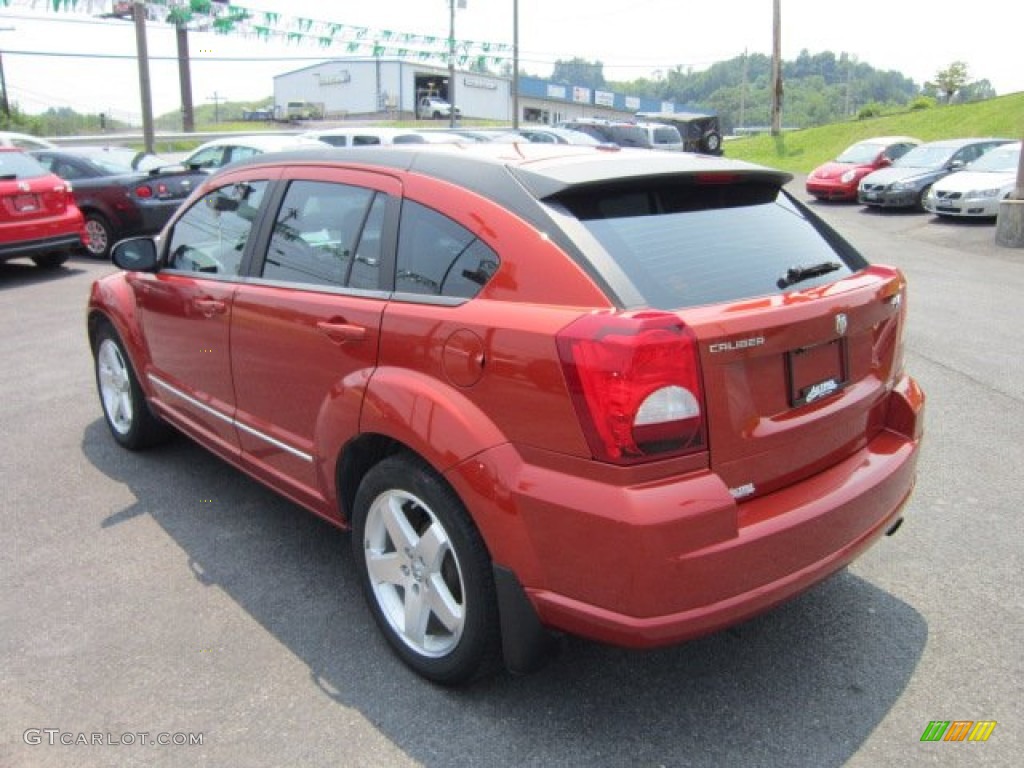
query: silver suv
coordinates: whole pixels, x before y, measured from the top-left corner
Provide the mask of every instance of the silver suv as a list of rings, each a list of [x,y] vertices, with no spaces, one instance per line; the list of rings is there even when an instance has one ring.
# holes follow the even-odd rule
[[[678,130],[672,126],[652,123],[640,123],[593,118],[578,118],[560,123],[558,127],[584,132],[604,143],[615,144],[622,147],[631,147],[678,150],[682,149],[682,140]]]

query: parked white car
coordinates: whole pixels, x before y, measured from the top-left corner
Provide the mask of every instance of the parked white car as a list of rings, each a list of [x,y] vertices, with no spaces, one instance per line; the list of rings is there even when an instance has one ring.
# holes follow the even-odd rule
[[[957,216],[983,218],[997,216],[1000,202],[1015,188],[1022,144],[1018,142],[1001,145],[991,150],[959,172],[950,175],[934,183],[922,203],[925,210],[940,216]]]
[[[452,134],[443,134],[439,132],[423,132],[412,129],[370,126],[358,126],[316,130],[305,132],[299,137],[313,139],[337,147],[373,146],[399,144],[452,143],[459,141],[459,137]]]
[[[326,143],[300,135],[260,134],[252,135],[228,135],[208,142],[198,147],[181,162],[185,166],[202,170],[212,171],[230,163],[268,152],[317,148],[324,148]]]
[[[15,147],[23,150],[44,149],[54,149],[58,146],[45,139],[32,135],[14,132],[0,131],[0,146]]]

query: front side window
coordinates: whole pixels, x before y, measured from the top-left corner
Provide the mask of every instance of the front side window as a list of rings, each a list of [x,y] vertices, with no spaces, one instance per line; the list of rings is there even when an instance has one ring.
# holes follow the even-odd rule
[[[397,292],[472,299],[498,270],[499,256],[471,232],[453,220],[425,206],[408,200],[403,203],[400,227],[395,288]]]
[[[267,279],[333,287],[350,286],[371,289],[378,288],[380,238],[386,197],[370,189],[337,183],[305,181],[295,181],[290,184],[276,218],[261,276]]]
[[[239,274],[244,251],[255,222],[268,182],[255,181],[230,184],[208,193],[193,204],[175,224],[168,245],[167,268],[171,269],[225,276],[235,276]]]

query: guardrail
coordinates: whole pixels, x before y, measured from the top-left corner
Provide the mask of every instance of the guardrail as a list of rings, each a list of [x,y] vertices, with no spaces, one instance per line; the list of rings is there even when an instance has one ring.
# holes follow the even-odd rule
[[[278,130],[195,132],[157,132],[154,137],[155,143],[168,143],[182,141],[201,143],[226,136],[244,136],[256,133],[263,135],[297,135],[309,129],[293,129]],[[145,142],[143,133],[123,132],[72,136],[47,137],[55,144],[72,146],[141,145]]]

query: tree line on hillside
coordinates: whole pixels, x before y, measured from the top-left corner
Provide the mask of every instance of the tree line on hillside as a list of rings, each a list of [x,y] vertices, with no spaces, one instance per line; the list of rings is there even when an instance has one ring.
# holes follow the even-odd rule
[[[899,72],[879,70],[846,53],[836,56],[831,50],[812,55],[805,48],[795,60],[783,62],[783,124],[788,127],[810,127],[897,110],[955,101],[975,101],[994,97],[996,93],[987,80],[970,81],[965,63],[957,62],[936,74],[935,81],[920,86]],[[755,53],[716,63],[702,72],[676,67],[655,77],[616,82],[604,79],[602,62],[577,59],[556,62],[552,80],[716,110],[726,133],[770,124],[771,92],[771,60],[769,56]]]
[[[939,103],[979,101],[997,96],[988,80],[972,81],[966,63],[957,61],[937,72],[934,81],[919,85],[899,72],[879,70],[843,52],[838,57],[829,50],[814,55],[803,49],[795,60],[783,62],[783,123],[785,127],[804,128],[895,111],[927,107]],[[606,81],[601,61],[590,62],[579,58],[556,61],[551,79],[558,82],[672,102],[717,111],[723,130],[729,133],[770,125],[771,102],[771,57],[754,53],[719,62],[700,72],[676,67],[654,77],[622,82]],[[39,115],[25,115],[14,103],[8,115],[0,114],[0,128],[50,136],[89,134],[130,130],[129,125],[102,114],[80,114],[69,108],[52,108]],[[205,126],[242,119],[243,111],[270,106],[272,97],[256,102],[230,102],[195,106],[196,126]],[[176,111],[155,118],[157,130],[180,131],[182,116]]]

